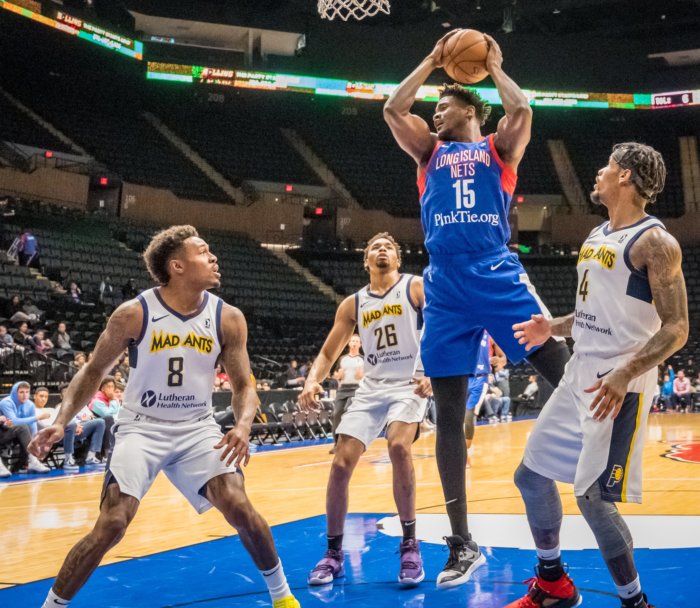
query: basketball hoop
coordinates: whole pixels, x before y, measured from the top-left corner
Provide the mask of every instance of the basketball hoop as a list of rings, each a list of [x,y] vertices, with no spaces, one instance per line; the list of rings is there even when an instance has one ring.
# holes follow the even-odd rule
[[[318,0],[318,11],[321,17],[325,19],[332,20],[337,16],[345,22],[351,17],[357,20],[361,20],[365,18],[374,16],[380,12],[390,15],[390,5],[389,0]]]

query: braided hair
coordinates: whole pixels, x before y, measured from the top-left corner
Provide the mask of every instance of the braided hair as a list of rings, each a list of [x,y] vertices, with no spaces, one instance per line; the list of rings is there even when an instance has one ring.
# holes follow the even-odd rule
[[[666,168],[662,155],[656,150],[650,146],[636,142],[625,142],[613,145],[612,157],[622,169],[631,170],[631,180],[635,187],[638,194],[649,203],[654,203],[658,194],[663,190],[666,177]]]

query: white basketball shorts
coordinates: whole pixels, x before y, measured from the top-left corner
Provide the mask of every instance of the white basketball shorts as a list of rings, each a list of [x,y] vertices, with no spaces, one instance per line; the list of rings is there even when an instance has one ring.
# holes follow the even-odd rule
[[[583,392],[632,355],[603,359],[587,355],[574,354],[566,366],[564,377],[541,411],[526,446],[523,462],[530,469],[548,478],[574,484],[574,495],[581,496],[597,481],[604,499],[613,502],[641,502],[642,490],[642,455],[648,417],[657,380],[656,367],[631,381],[620,412],[614,420],[609,417],[601,421],[594,421],[590,406],[596,393]]]
[[[218,450],[213,449],[223,435],[211,413],[197,420],[180,422],[159,420],[138,414],[122,408],[114,427],[115,442],[105,478],[105,490],[112,476],[119,485],[121,492],[134,497],[140,501],[149,489],[161,469],[175,486],[187,499],[198,513],[203,513],[213,505],[203,496],[204,489],[209,480],[222,474],[241,472],[236,466],[227,467],[220,459],[222,448]]]
[[[384,428],[397,421],[408,423],[420,423],[424,418],[428,400],[415,394],[416,385],[409,380],[380,380],[364,377],[360,382],[357,390],[351,402],[335,432],[339,435],[347,435],[358,439],[367,448],[371,442],[379,436]]]

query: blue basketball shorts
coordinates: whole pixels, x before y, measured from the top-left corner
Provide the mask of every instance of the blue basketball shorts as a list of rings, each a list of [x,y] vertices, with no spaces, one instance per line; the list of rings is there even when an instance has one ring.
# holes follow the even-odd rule
[[[474,410],[479,403],[484,397],[488,379],[488,375],[482,374],[477,376],[469,376],[468,383],[468,395],[466,405],[466,410]]]
[[[538,296],[517,256],[504,247],[495,251],[478,254],[462,254],[431,256],[429,265],[424,271],[425,304],[424,313],[425,326],[421,342],[421,356],[427,377],[447,377],[474,373],[483,330],[486,329],[511,362],[517,363],[535,351],[528,351],[514,339],[513,324],[528,320],[535,314],[551,315]]]

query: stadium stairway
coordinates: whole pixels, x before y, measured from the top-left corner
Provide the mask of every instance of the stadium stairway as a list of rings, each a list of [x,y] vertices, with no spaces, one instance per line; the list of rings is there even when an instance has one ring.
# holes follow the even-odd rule
[[[588,209],[588,200],[567,149],[564,140],[548,140],[547,144],[555,169],[558,178],[565,196],[572,208],[577,213],[586,213]]]
[[[154,128],[164,138],[174,147],[178,149],[181,153],[205,175],[230,197],[235,203],[246,204],[246,196],[242,190],[233,186],[230,181],[219,172],[207,161],[187,144],[184,140],[168,127],[157,117],[149,112],[144,112],[142,115]]]
[[[352,208],[361,208],[360,204],[353,196],[347,187],[322,159],[318,156],[304,140],[294,129],[288,128],[280,128],[280,132],[289,143],[299,154],[309,166],[329,188],[338,194]]]
[[[312,272],[287,254],[282,247],[272,246],[265,246],[268,250],[292,270],[300,276],[324,295],[334,300],[339,305],[345,297],[338,293],[330,286],[324,282]]]

